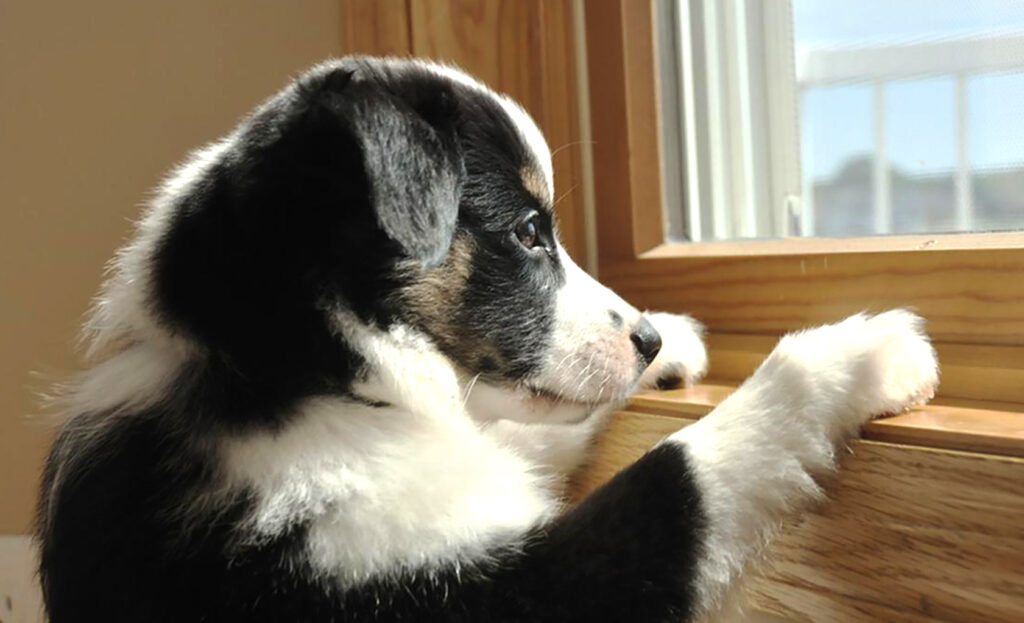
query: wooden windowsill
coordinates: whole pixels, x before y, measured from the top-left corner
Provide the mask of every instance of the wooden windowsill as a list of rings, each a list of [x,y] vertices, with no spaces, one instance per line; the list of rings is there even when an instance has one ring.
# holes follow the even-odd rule
[[[926,406],[916,408],[906,413],[873,421],[864,426],[863,435],[865,439],[926,447],[1020,457],[1024,457],[1024,404],[940,398]],[[632,411],[691,419],[702,416],[711,411],[735,389],[735,384],[708,382],[686,389],[640,393],[633,397],[628,408]]]
[[[641,260],[678,257],[735,257],[793,255],[822,255],[925,251],[932,252],[989,249],[1024,249],[1024,232],[1010,232],[962,233],[899,235],[840,238],[817,237],[813,238],[752,239],[693,243],[681,242],[666,242],[638,255]]]
[[[987,453],[957,451],[869,440],[854,440],[842,455],[838,477],[827,482],[829,503],[785,526],[766,553],[766,560],[750,571],[745,584],[751,611],[766,612],[788,621],[899,621],[903,623],[924,623],[934,621],[1024,621],[1024,524],[1019,520],[1024,514],[1024,459]],[[688,425],[731,390],[728,386],[703,385],[687,391],[638,396],[637,407],[613,414],[604,433],[596,441],[589,462],[574,478],[571,498],[578,501],[641,456],[662,438]],[[645,404],[677,411],[670,416],[638,412]]]

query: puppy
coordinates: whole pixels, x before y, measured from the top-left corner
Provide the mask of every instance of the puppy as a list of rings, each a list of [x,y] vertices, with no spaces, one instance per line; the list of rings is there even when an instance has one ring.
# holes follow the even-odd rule
[[[562,477],[576,467],[606,414],[638,387],[694,381],[707,367],[698,324],[685,317],[642,314],[580,270],[558,244],[549,149],[533,121],[519,106],[452,68],[418,61],[351,57],[317,66],[259,107],[225,138],[195,153],[162,186],[129,245],[118,254],[89,326],[98,363],[74,382],[66,395],[69,415],[46,463],[38,512],[40,574],[50,621],[678,621],[709,616],[780,518],[822,495],[816,480],[833,469],[837,450],[871,416],[902,410],[929,397],[937,381],[936,360],[917,317],[902,311],[861,317],[784,338],[751,379],[709,416],[668,438],[573,509],[560,503]]]

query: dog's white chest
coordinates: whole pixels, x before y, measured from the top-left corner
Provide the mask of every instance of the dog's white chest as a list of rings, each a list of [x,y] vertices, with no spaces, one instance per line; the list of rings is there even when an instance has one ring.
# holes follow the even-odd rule
[[[356,582],[381,570],[435,564],[480,555],[480,550],[503,537],[524,532],[554,512],[556,505],[526,461],[481,433],[473,423],[457,413],[444,420],[408,413],[394,407],[377,408],[331,399],[320,399],[307,403],[298,419],[278,434],[261,434],[226,442],[223,452],[232,485],[253,487],[258,502],[249,522],[254,538],[277,536],[300,524],[308,528],[308,557],[315,567],[336,575],[343,581]]]

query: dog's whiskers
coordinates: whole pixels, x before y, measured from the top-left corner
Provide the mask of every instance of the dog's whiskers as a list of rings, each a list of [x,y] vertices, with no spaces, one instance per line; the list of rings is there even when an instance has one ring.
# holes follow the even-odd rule
[[[470,395],[475,384],[480,377],[482,373],[477,373],[469,382],[466,387],[463,393],[461,408],[465,412],[467,402]]]
[[[579,184],[575,184],[562,194],[553,202],[552,207],[557,207],[560,202],[579,187]]]

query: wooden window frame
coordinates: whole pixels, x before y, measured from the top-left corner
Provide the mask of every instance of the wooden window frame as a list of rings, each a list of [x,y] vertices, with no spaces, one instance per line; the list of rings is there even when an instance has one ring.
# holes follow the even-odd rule
[[[908,443],[1021,455],[1024,438],[1024,233],[987,233],[893,236],[843,239],[818,238],[699,243],[666,243],[653,2],[626,0],[598,0],[586,3],[585,25],[588,59],[598,271],[601,280],[638,307],[693,314],[709,328],[712,378],[736,382],[769,350],[774,336],[802,327],[829,322],[857,312],[908,306],[925,317],[943,367],[937,410],[874,428],[892,433],[899,425],[898,438]],[[654,412],[704,408],[685,393],[638,401]],[[986,438],[981,446],[964,443],[962,433],[977,441],[981,432]],[[952,425],[954,435],[934,434]],[[974,409],[969,418],[956,409]]]

